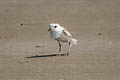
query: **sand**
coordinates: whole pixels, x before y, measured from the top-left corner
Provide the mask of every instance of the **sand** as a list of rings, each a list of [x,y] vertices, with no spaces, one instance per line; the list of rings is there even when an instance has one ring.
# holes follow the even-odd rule
[[[120,80],[120,22],[120,11],[119,6],[120,8],[120,0],[0,0],[0,80]],[[78,45],[72,46],[71,52],[69,56],[56,56],[53,54],[58,54],[58,45],[56,41],[50,39],[48,29],[48,23],[58,23],[69,29],[74,37],[79,40]],[[62,49],[64,54],[66,51],[66,44],[63,44]]]

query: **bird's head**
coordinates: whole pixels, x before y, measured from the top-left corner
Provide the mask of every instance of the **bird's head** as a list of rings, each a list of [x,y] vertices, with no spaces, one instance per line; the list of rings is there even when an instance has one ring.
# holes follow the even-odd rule
[[[49,24],[49,27],[48,31],[53,31],[57,32],[63,30],[63,27],[56,23],[51,23],[53,24]]]

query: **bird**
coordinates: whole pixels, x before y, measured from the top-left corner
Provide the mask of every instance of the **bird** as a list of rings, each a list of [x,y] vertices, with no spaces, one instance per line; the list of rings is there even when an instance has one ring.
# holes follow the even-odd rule
[[[49,29],[48,30],[50,32],[50,37],[51,37],[51,39],[53,39],[56,40],[58,43],[59,44],[59,53],[61,53],[61,48],[62,46],[61,46],[61,42],[68,43],[69,44],[69,49],[68,49],[68,52],[66,54],[68,56],[70,52],[70,50],[73,44],[77,44],[78,41],[77,39],[75,39],[72,37],[72,34],[70,33],[70,31],[68,31],[68,29],[60,25],[60,24],[57,23],[51,23],[51,24],[49,24]],[[60,55],[60,54],[59,55]]]

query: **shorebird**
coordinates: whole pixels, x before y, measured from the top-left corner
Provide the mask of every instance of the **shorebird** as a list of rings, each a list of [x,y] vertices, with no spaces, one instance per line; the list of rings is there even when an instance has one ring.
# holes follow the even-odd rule
[[[53,23],[51,24],[49,24],[49,28],[48,31],[50,31],[50,37],[58,42],[59,46],[59,53],[61,53],[61,42],[64,42],[69,44],[69,48],[67,53],[65,54],[68,56],[70,52],[70,50],[73,44],[77,44],[77,41],[79,40],[72,38],[72,37],[71,33],[65,28],[63,27],[59,24],[55,23],[56,24]]]

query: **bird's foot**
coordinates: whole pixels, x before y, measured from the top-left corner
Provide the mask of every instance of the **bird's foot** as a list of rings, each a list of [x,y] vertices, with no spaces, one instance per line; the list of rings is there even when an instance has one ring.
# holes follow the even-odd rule
[[[69,56],[69,53],[64,53],[66,54],[56,54],[56,56]]]

